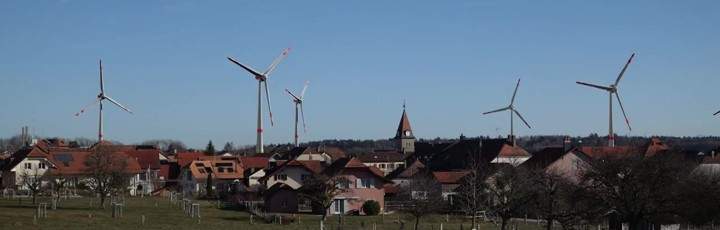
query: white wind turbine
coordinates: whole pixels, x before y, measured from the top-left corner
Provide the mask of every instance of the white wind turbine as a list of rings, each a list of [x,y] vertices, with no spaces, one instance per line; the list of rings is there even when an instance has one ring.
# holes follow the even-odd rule
[[[303,108],[304,96],[305,93],[308,85],[308,81],[306,81],[304,87],[298,97],[286,88],[285,90],[291,97],[291,98],[295,106],[295,110],[294,137],[294,143],[296,147],[299,147],[299,136],[298,132],[299,118],[299,113],[302,118],[303,130],[304,134],[307,131],[305,121]]]
[[[520,79],[518,79],[514,92],[509,105],[506,107],[483,113],[483,115],[504,111],[509,111],[510,115],[510,137],[512,141],[512,144],[515,145],[514,126],[514,115],[517,115],[529,129],[531,127],[514,106],[514,101],[516,97],[517,91],[519,87],[520,81]]]
[[[583,85],[607,91],[609,95],[609,125],[608,146],[613,147],[615,146],[615,138],[613,128],[613,93],[616,97],[622,112],[625,119],[626,124],[631,131],[632,129],[630,124],[619,95],[617,87],[620,81],[629,65],[632,61],[636,53],[632,53],[632,54],[624,66],[616,79],[615,83],[608,86],[603,86],[577,81],[577,84]]]
[[[237,61],[230,57],[227,57],[228,60],[237,65],[238,65],[253,75],[258,82],[257,119],[257,132],[256,153],[264,153],[263,144],[263,131],[261,107],[262,107],[262,89],[264,84],[266,98],[269,114],[271,125],[272,127],[274,125],[272,117],[272,113],[270,103],[268,85],[267,80],[269,76],[276,67],[288,54],[291,49],[287,48],[282,51],[281,55],[276,58],[270,65],[265,72],[261,73]]]
[[[91,103],[83,107],[79,112],[74,115],[79,116],[84,113],[87,108],[96,104],[100,105],[99,106],[99,120],[98,139],[98,143],[101,143],[103,140],[103,101],[108,99],[108,101],[131,114],[133,112],[128,109],[115,100],[105,94],[104,87],[102,62],[100,59],[99,63],[100,79],[100,92],[97,96],[95,100]]]

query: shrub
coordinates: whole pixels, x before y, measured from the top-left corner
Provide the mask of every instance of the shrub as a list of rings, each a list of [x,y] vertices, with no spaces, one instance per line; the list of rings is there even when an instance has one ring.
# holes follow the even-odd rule
[[[380,211],[380,206],[378,202],[373,200],[368,200],[362,205],[362,209],[365,214],[371,216],[378,215]]]

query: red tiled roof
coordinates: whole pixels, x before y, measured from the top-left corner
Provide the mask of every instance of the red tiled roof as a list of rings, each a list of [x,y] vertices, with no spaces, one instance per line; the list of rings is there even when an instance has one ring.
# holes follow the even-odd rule
[[[200,160],[192,161],[188,166],[192,176],[194,177],[196,181],[205,181],[207,178],[209,173],[212,173],[212,179],[226,180],[243,179],[243,169],[237,161],[232,160],[210,159],[206,160]]]
[[[410,122],[407,116],[407,114],[405,110],[403,110],[403,113],[397,129],[396,138],[399,137],[403,136],[403,132],[408,130],[412,130],[410,124]]]
[[[331,165],[326,168],[322,173],[331,177],[336,176],[342,174],[344,170],[348,169],[352,169],[367,170],[371,173],[385,182],[392,182],[385,178],[383,172],[379,169],[373,166],[367,166],[361,161],[355,158],[343,158],[336,161]]]
[[[52,152],[49,154],[47,159],[53,164],[54,168],[51,172],[57,175],[83,175],[87,173],[88,167],[86,164],[87,159],[93,152],[83,149],[73,149],[73,151],[62,151]],[[138,162],[138,161],[121,152],[111,152],[113,155],[113,160],[127,159],[127,163],[125,172],[130,173],[138,173],[143,172]]]
[[[269,163],[269,158],[265,157],[259,157],[256,156],[252,157],[240,157],[240,160],[242,164],[243,168],[247,169],[251,168],[258,169],[263,169],[268,167]]]
[[[433,176],[437,182],[441,183],[442,184],[456,184],[460,183],[460,180],[471,172],[467,171],[445,171],[443,172],[432,172]]]
[[[644,155],[646,152],[637,147],[627,146],[617,146],[613,147],[605,146],[583,146],[585,147],[580,147],[580,151],[593,158],[616,157],[626,157],[634,155]]]
[[[161,151],[158,149],[136,149],[127,151],[123,151],[128,155],[136,159],[140,165],[143,170],[148,168],[155,170],[160,169],[160,164],[159,155]]]
[[[180,152],[176,154],[176,158],[179,166],[181,167],[185,167],[190,163],[195,160],[198,160],[206,156],[203,152]]]

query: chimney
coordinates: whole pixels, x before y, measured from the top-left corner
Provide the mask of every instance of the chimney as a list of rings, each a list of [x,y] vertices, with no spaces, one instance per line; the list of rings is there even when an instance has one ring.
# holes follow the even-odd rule
[[[565,136],[563,142],[563,151],[565,152],[569,151],[572,147],[572,142],[570,137],[569,136]]]

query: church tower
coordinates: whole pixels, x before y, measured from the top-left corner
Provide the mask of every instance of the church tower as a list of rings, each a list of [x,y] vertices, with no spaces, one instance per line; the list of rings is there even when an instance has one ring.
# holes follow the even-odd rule
[[[403,102],[403,111],[402,116],[397,129],[396,136],[394,137],[396,144],[396,148],[401,152],[406,154],[415,152],[415,138],[412,130],[410,124],[405,108],[405,104]]]

